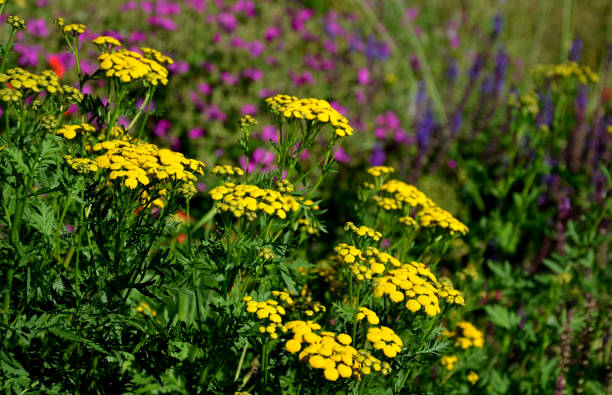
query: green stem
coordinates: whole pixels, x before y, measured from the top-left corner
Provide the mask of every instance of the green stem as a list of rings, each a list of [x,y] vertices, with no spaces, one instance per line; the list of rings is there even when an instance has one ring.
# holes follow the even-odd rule
[[[9,317],[10,299],[11,301],[12,286],[14,274],[14,268],[12,267],[8,270],[7,277],[7,290],[5,294],[3,308],[3,323],[5,326],[8,325]]]
[[[0,73],[3,73],[6,64],[8,52],[12,45],[12,42],[16,33],[16,29],[12,28],[9,38],[5,46],[4,47],[4,55],[2,59],[2,63],[0,65]]]
[[[244,361],[249,344],[248,341],[247,341],[242,351],[242,352],[236,372],[234,377],[234,381],[237,381],[239,377]]]

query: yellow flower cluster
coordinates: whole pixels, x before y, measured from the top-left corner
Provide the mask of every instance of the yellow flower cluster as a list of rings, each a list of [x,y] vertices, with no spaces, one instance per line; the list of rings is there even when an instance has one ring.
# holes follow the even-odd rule
[[[133,190],[139,185],[147,186],[151,183],[151,179],[162,183],[172,180],[177,180],[187,184],[193,184],[197,179],[197,175],[202,175],[205,164],[199,161],[185,158],[181,153],[174,152],[168,149],[160,149],[152,144],[132,144],[124,140],[111,140],[96,144],[92,148],[93,152],[107,151],[95,158],[95,162],[99,168],[110,170],[109,176],[111,180],[122,178],[126,187]]]
[[[366,318],[370,325],[375,325],[379,324],[380,320],[376,313],[373,311],[365,307],[360,307],[356,318],[358,322]]]
[[[281,192],[286,192],[290,193],[294,191],[294,187],[288,179],[282,179],[276,182],[277,189]]]
[[[159,63],[162,64],[174,64],[174,60],[169,57],[165,55],[164,55],[159,51],[151,48],[145,47],[141,47],[140,49],[143,53],[146,58],[154,60]]]
[[[523,94],[519,98],[515,93],[511,93],[508,97],[508,105],[520,109],[524,114],[528,115],[530,114],[534,116],[538,114],[539,110],[538,97],[535,92],[528,92]]]
[[[74,158],[67,154],[64,158],[70,167],[80,173],[93,172],[98,172],[98,166],[96,162],[90,159],[86,158]]]
[[[95,132],[95,128],[87,123],[82,123],[84,124],[64,125],[56,131],[56,134],[61,135],[65,138],[69,140],[73,139],[79,134],[83,136]]]
[[[389,254],[381,251],[373,247],[368,247],[365,252],[362,251],[356,247],[342,243],[335,247],[334,250],[343,262],[359,281],[368,280],[372,279],[375,274],[381,274],[385,272],[386,268],[386,263],[390,263],[394,266],[400,266],[401,262]]]
[[[166,85],[168,82],[168,73],[167,69],[154,60],[145,57],[137,52],[125,50],[111,53],[103,53],[97,58],[100,62],[100,68],[106,71],[106,77],[115,77],[126,83],[135,80],[142,79],[147,83],[155,86],[159,84]]]
[[[296,212],[300,207],[299,201],[290,195],[284,195],[277,191],[268,189],[263,189],[254,185],[238,184],[227,182],[224,185],[216,187],[209,192],[213,200],[217,201],[216,205],[219,210],[223,212],[232,212],[236,218],[244,215],[251,220],[257,217],[257,211],[261,211],[269,215],[275,215],[279,218],[284,219],[287,217],[287,213]]]
[[[398,303],[403,302],[405,298],[409,298],[406,302],[406,308],[414,313],[423,309],[428,316],[435,316],[441,312],[439,304],[437,288],[433,285],[437,282],[435,275],[424,264],[417,262],[412,262],[409,264],[403,264],[398,268],[392,269],[384,276],[377,280],[373,293],[374,297],[383,297],[386,293],[393,302]]]
[[[45,90],[50,94],[54,94],[58,93],[63,94],[67,85],[61,86],[57,76],[52,70],[44,70],[40,75],[31,73],[20,68],[14,68],[6,71],[6,73],[0,73],[0,85],[4,85],[6,83],[10,84],[10,89],[20,91],[19,95],[28,96],[32,94],[42,92],[40,91]]]
[[[329,124],[335,130],[335,134],[340,137],[351,136],[353,132],[353,128],[348,124],[348,120],[332,107],[327,101],[314,98],[298,98],[294,96],[284,95],[280,94],[266,99],[267,103],[273,112],[279,114],[283,117],[289,119],[303,119],[310,122],[315,122],[321,124]]]
[[[23,96],[21,92],[21,91],[13,89],[7,88],[2,88],[4,89],[0,89],[0,100],[6,103],[17,102],[19,102]]]
[[[21,17],[12,15],[7,17],[6,23],[11,26],[16,30],[25,30],[25,22]]]
[[[479,376],[476,372],[472,371],[470,371],[467,376],[467,380],[473,385],[479,380]]]
[[[310,303],[307,308],[304,312],[306,316],[311,317],[319,313],[325,313],[327,310],[325,306],[317,302],[313,302],[315,303]]]
[[[244,172],[241,168],[237,167],[233,167],[228,165],[216,165],[211,171],[211,173],[218,176],[220,175],[223,176],[243,176]]]
[[[451,332],[445,331],[444,333],[447,337],[452,338],[456,337],[455,346],[465,350],[471,347],[482,348],[484,344],[484,334],[480,331],[472,324],[469,322],[463,321],[456,324],[457,329],[456,332]]]
[[[291,353],[296,353],[302,350],[299,355],[300,360],[308,363],[311,368],[323,370],[324,377],[330,381],[336,381],[339,377],[344,378],[353,377],[359,381],[362,375],[369,375],[373,370],[386,375],[391,371],[388,363],[382,362],[364,350],[357,350],[351,346],[352,338],[347,334],[342,333],[337,335],[329,331],[314,332],[321,329],[320,325],[311,321],[290,321],[285,326],[293,333],[294,337],[286,342],[285,349]]]
[[[367,173],[374,177],[379,177],[383,175],[389,174],[396,171],[395,170],[394,168],[389,166],[374,166],[376,167],[372,167],[367,170]]]
[[[261,247],[258,252],[258,257],[262,258],[265,261],[273,259],[275,256],[272,250],[268,248],[265,247]]]
[[[278,301],[271,299],[264,301],[257,302],[250,296],[245,296],[242,300],[247,303],[246,310],[248,312],[256,315],[259,320],[266,320],[268,321],[267,325],[261,325],[259,328],[259,332],[264,333],[268,333],[272,339],[278,339],[277,329],[281,329],[286,332],[286,330],[282,324],[282,318],[286,313],[284,308],[280,305]]]
[[[63,26],[63,31],[65,34],[69,34],[75,36],[77,36],[84,33],[87,28],[84,24],[69,24]]]
[[[453,287],[453,285],[448,278],[442,277],[434,284],[438,290],[438,296],[443,299],[448,303],[460,305],[464,305],[465,303],[464,299],[461,293]]]
[[[157,312],[150,307],[147,303],[141,301],[135,310],[139,313],[146,316],[150,316],[155,317],[157,316]]]
[[[418,227],[418,224],[415,219],[409,216],[403,216],[405,217],[400,217],[398,221],[408,227],[410,227],[414,228]]]
[[[582,66],[573,61],[561,64],[543,64],[537,65],[533,68],[532,72],[535,78],[554,79],[575,79],[580,83],[585,85],[588,84],[598,84],[599,78],[595,72],[588,66]]]
[[[376,242],[380,241],[382,237],[382,233],[368,227],[364,226],[360,226],[358,227],[351,222],[347,222],[344,227],[344,231],[350,231],[363,238],[367,238],[371,239]]]
[[[402,210],[405,205],[412,208],[418,207],[427,208],[435,206],[434,202],[418,189],[412,185],[410,185],[398,180],[391,180],[383,184],[379,190],[379,194],[383,192],[383,196],[374,196],[374,198],[381,207],[386,210]],[[385,196],[384,194],[388,194],[392,196]]]
[[[297,223],[299,227],[300,232],[310,235],[319,235],[319,232],[317,228],[310,223],[308,219],[304,218],[297,220]]]
[[[103,52],[110,52],[113,47],[118,47],[122,46],[122,43],[118,40],[113,37],[109,36],[99,36],[92,40],[92,43],[96,45]]]
[[[452,216],[453,215],[439,207],[430,207],[422,210],[417,213],[417,217],[421,225],[426,227],[435,226],[448,230],[451,235],[454,235],[456,231],[463,235],[467,234],[469,230],[466,225],[465,225]]]
[[[245,129],[255,125],[258,123],[256,119],[249,115],[245,115],[240,118],[239,123],[241,128]]]
[[[403,344],[401,339],[392,329],[385,326],[368,328],[367,338],[373,345],[374,349],[383,351],[384,355],[389,358],[395,358],[397,354],[401,352],[401,348]]]
[[[444,367],[449,371],[450,371],[454,370],[455,366],[459,359],[455,356],[443,356],[440,361],[440,364]]]

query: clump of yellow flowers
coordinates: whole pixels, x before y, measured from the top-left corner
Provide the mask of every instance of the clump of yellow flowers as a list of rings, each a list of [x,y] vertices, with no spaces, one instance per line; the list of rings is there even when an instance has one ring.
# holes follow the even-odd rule
[[[81,123],[83,124],[65,125],[56,131],[56,134],[61,135],[65,138],[69,140],[74,139],[78,135],[82,136],[91,134],[91,133],[95,132],[95,128],[87,123]]]
[[[111,140],[95,144],[92,148],[93,152],[104,152],[93,159],[80,158],[78,162],[71,158],[67,158],[68,163],[74,168],[82,168],[82,162],[87,162],[90,167],[91,171],[97,171],[97,168],[108,170],[108,176],[110,180],[121,179],[123,184],[130,189],[136,189],[139,185],[146,186],[153,183],[161,190],[165,190],[165,183],[173,181],[192,184],[197,180],[197,175],[202,175],[205,164],[197,160],[185,158],[183,154],[166,149],[161,149],[153,144],[147,144],[131,143],[125,140]],[[93,163],[98,167],[94,170]]]
[[[560,64],[541,64],[534,66],[532,73],[535,78],[548,79],[558,79],[575,80],[582,84],[596,84],[599,80],[598,76],[589,66],[581,65],[575,62],[571,61]]]
[[[463,321],[456,323],[456,331],[452,332],[446,331],[442,333],[450,338],[457,338],[454,344],[455,346],[465,350],[471,347],[482,348],[484,344],[484,334],[480,331],[472,324],[466,321]]]
[[[379,232],[371,228],[364,226],[357,226],[351,222],[347,222],[344,227],[344,231],[350,231],[358,236],[362,238],[368,238],[376,242],[380,241],[382,237],[382,233]]]
[[[283,117],[290,120],[301,119],[317,124],[329,124],[334,129],[335,133],[338,137],[351,136],[353,132],[353,128],[348,124],[348,120],[332,107],[329,102],[321,99],[311,98],[298,98],[294,96],[280,94],[273,97],[267,98],[266,101],[273,113],[278,114]]]
[[[236,217],[242,217],[243,215],[250,219],[255,219],[258,211],[263,212],[269,215],[274,215],[281,219],[286,219],[288,213],[297,212],[300,207],[300,204],[297,199],[290,195],[283,194],[277,191],[269,189],[264,189],[254,185],[236,184],[227,181],[224,185],[218,186],[210,191],[210,196],[217,202],[216,205],[219,210],[225,212],[230,212]]]
[[[98,37],[92,41],[104,52],[97,58],[100,62],[100,68],[105,71],[106,76],[117,78],[122,82],[126,83],[136,80],[141,80],[150,85],[155,86],[159,84],[166,85],[168,82],[168,70],[158,62],[171,63],[172,60],[158,52],[149,48],[143,48],[144,56],[138,52],[126,50],[113,51],[115,47],[121,46],[120,42],[116,40],[113,41],[106,37]]]

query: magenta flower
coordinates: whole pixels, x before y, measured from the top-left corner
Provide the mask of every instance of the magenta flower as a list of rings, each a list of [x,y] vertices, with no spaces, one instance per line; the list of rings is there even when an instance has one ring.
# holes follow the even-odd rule
[[[279,37],[282,33],[281,29],[278,27],[274,26],[267,28],[264,34],[264,39],[269,42],[274,40]]]
[[[206,184],[202,182],[198,182],[196,185],[196,189],[197,187],[198,191],[203,192],[207,189],[207,185]]]
[[[139,109],[141,108],[144,103],[144,97],[140,97],[136,102],[136,108]],[[155,108],[155,103],[152,99],[148,106],[149,111],[153,111]],[[146,108],[142,109],[145,110],[146,110]],[[86,87],[88,86],[87,84]]]
[[[15,52],[21,55],[18,61],[19,65],[25,67],[35,67],[38,63],[38,55],[41,51],[40,47],[35,45],[31,46],[24,45],[20,43],[15,43],[14,48]]]
[[[205,0],[186,0],[187,4],[189,4],[195,11],[200,13],[204,12],[206,7]]]
[[[165,30],[171,31],[175,31],[179,28],[176,22],[169,18],[155,16],[151,16],[148,20],[149,25],[153,27],[159,27]]]
[[[338,161],[336,162],[346,163],[350,161],[350,157],[346,151],[341,147],[339,147],[334,157],[334,160]]]
[[[358,83],[362,85],[366,85],[369,84],[370,80],[370,73],[368,68],[360,68],[358,72],[357,79]]]
[[[233,11],[237,13],[241,13],[245,15],[246,16],[251,17],[255,16],[255,3],[249,0],[238,0],[234,6]]]
[[[348,110],[344,107],[340,105],[337,101],[331,101],[330,104],[331,107],[337,111],[342,115],[346,117],[348,116]]]
[[[259,41],[252,41],[254,42],[246,43],[246,48],[250,53],[253,58],[258,58],[265,49],[265,44]]]
[[[240,111],[241,113],[241,115],[247,115],[254,116],[257,112],[258,109],[256,105],[248,103],[242,106]]]
[[[140,6],[141,4],[141,10],[146,13],[152,13],[154,9],[154,5],[152,2],[148,1],[141,1]]]
[[[305,8],[298,11],[298,13],[292,18],[291,23],[293,30],[300,32],[304,29],[306,23],[314,14],[314,10]]]
[[[233,47],[237,48],[241,48],[245,47],[246,42],[241,38],[239,37],[232,37],[230,41],[230,45]]]
[[[184,74],[189,72],[190,68],[189,63],[188,63],[184,61],[177,61],[172,64],[168,65],[168,70],[175,74]]]
[[[42,8],[48,6],[48,4],[49,4],[47,0],[37,0],[36,5],[38,8]]]
[[[264,125],[262,129],[260,137],[262,140],[267,142],[271,140],[274,142],[278,143],[278,136],[276,131],[276,127],[273,125]]]
[[[229,72],[225,71],[220,73],[220,78],[221,80],[224,84],[232,86],[237,84],[239,81],[239,77]]]
[[[337,48],[336,44],[332,41],[330,40],[326,40],[323,44],[323,48],[328,52],[332,54],[334,54],[337,52]]]
[[[198,91],[204,95],[209,95],[212,93],[212,89],[208,83],[204,82],[198,85]]]
[[[181,9],[180,5],[166,0],[158,0],[156,6],[156,13],[157,13],[161,15],[175,15],[180,13]]]
[[[242,155],[239,159],[239,166],[245,171],[247,171],[247,165],[246,156]],[[251,161],[250,160],[248,168],[248,172],[251,173],[255,171],[255,164]]]
[[[153,133],[158,137],[164,137],[170,129],[172,125],[170,121],[166,119],[162,119],[157,122],[153,128]]]
[[[259,91],[258,96],[261,98],[265,98],[270,97],[276,94],[277,92],[273,90],[265,88],[264,88]]]
[[[124,3],[120,6],[120,11],[123,12],[127,11],[131,11],[135,10],[138,6],[138,3],[135,1],[131,0]]]
[[[135,31],[130,35],[128,40],[133,43],[138,43],[146,40],[147,36],[146,33],[139,31]]]
[[[315,83],[314,82],[314,78],[310,72],[306,71],[300,74],[295,73],[292,69],[289,73],[289,76],[292,80],[294,84],[298,87],[302,85]]]
[[[257,147],[253,152],[252,157],[252,162],[257,165],[269,165],[273,163],[275,159],[275,154],[261,147]]]
[[[225,30],[227,32],[233,32],[236,28],[238,24],[238,22],[234,15],[231,13],[228,13],[224,12],[217,15],[217,22],[221,28]]]
[[[244,69],[242,72],[242,76],[255,82],[260,81],[263,77],[263,71],[259,69],[251,68],[253,69]]]
[[[205,132],[203,129],[197,127],[192,129],[188,132],[188,137],[191,139],[195,139],[200,138],[204,136]]]
[[[46,21],[43,19],[32,19],[27,22],[27,31],[32,35],[36,37],[47,37],[49,34],[49,30]]]
[[[227,121],[227,115],[215,104],[211,104],[208,109],[207,114],[210,120],[217,120],[223,122]]]

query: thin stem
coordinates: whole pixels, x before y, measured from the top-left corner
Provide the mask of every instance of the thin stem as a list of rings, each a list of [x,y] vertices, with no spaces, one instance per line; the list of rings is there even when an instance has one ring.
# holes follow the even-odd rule
[[[6,45],[4,47],[4,55],[2,59],[2,63],[0,65],[0,73],[3,73],[6,64],[8,51],[11,48],[12,42],[16,33],[16,29],[12,28],[9,38]]]

